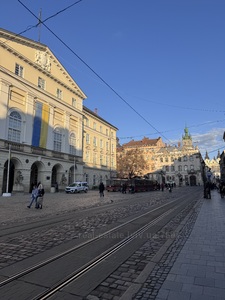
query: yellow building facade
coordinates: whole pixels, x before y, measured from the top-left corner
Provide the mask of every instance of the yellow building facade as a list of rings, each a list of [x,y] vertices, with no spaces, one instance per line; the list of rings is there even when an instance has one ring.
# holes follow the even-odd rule
[[[87,97],[49,48],[45,45],[17,35],[0,28],[0,122],[1,126],[0,137],[0,188],[2,192],[9,191],[30,191],[32,184],[41,181],[48,192],[57,183],[60,189],[64,189],[66,185],[74,181],[83,181],[87,178],[91,187],[96,182],[96,178],[100,178],[100,170],[103,177],[110,176],[110,167],[105,169],[104,175],[99,165],[92,165],[91,172],[83,160],[84,148],[84,122],[91,113],[83,108],[83,102]],[[95,115],[97,121],[104,127],[107,122]],[[100,161],[100,152],[96,152],[96,160]],[[109,126],[116,136],[117,128]]]

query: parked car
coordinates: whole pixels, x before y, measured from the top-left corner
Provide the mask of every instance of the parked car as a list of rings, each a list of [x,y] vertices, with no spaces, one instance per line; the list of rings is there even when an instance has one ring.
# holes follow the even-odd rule
[[[83,192],[87,193],[88,189],[88,186],[87,182],[75,182],[71,184],[65,188],[65,192],[68,193],[76,193]]]

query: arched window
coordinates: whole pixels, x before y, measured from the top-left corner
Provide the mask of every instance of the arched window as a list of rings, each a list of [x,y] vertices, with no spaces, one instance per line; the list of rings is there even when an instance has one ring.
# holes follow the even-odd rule
[[[53,147],[54,151],[56,151],[61,152],[62,142],[62,133],[60,129],[61,128],[56,128],[53,133],[54,139],[53,138],[54,143]]]
[[[20,143],[21,131],[22,120],[21,116],[18,112],[14,111],[10,113],[9,118],[8,136],[8,140],[11,141]]]
[[[70,143],[70,154],[75,155],[76,155],[76,137],[74,133],[71,133],[70,136],[69,145]]]

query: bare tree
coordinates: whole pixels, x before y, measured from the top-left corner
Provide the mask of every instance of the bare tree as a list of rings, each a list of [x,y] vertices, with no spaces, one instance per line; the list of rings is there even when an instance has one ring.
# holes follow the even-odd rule
[[[125,150],[123,149],[123,150],[118,152],[117,159],[117,172],[119,177],[124,178],[130,178],[128,179],[138,176],[143,176],[145,172],[144,172],[146,168],[146,162],[141,151],[138,149]]]

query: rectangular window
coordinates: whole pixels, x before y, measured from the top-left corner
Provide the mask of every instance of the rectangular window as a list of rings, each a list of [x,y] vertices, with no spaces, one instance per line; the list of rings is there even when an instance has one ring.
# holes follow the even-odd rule
[[[56,151],[61,152],[62,138],[62,134],[60,132],[56,131],[54,133],[54,144],[53,148],[54,146],[54,151]]]
[[[96,148],[97,144],[97,138],[95,136],[93,139],[93,144]]]
[[[62,99],[62,90],[61,90],[57,88],[56,95],[56,96],[58,99]]]
[[[24,70],[22,66],[16,63],[15,68],[15,74],[21,77],[23,77],[24,73],[23,75],[24,71]]]
[[[44,90],[45,90],[45,80],[43,78],[39,77],[38,78],[38,87]]]
[[[96,130],[96,124],[97,123],[93,122],[93,129]]]
[[[103,140],[101,138],[100,143],[100,148],[103,148]]]
[[[86,134],[86,143],[89,144],[90,144],[90,138],[89,134]]]

